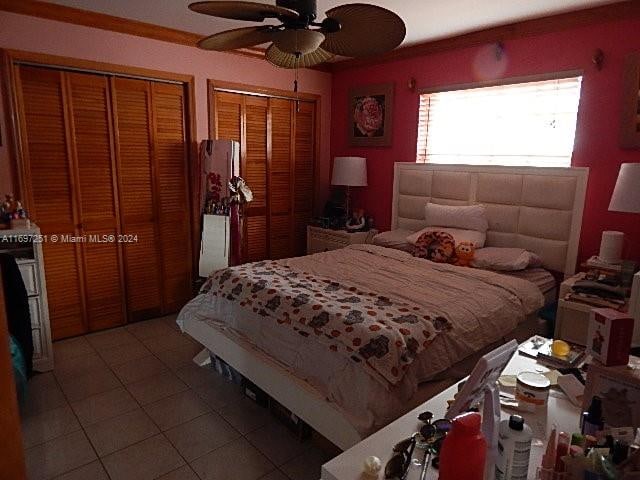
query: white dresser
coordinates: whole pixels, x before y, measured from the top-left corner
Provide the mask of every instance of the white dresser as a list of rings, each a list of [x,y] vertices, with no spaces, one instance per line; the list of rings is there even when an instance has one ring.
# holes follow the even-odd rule
[[[378,232],[377,230],[371,230],[364,232],[357,232],[351,233],[345,230],[340,230],[328,229],[312,226],[307,226],[307,254],[313,254],[343,248],[349,245],[358,244],[371,243],[373,238]]]
[[[45,239],[36,225],[32,223],[29,229],[24,228],[16,229],[0,230],[0,252],[10,254],[16,258],[27,292],[30,312],[34,351],[33,356],[33,369],[41,372],[53,370],[53,356],[51,335],[42,249],[42,243]]]

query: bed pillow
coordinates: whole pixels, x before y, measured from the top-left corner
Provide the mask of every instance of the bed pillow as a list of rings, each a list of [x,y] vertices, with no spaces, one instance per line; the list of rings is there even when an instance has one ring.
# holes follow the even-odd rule
[[[488,223],[485,206],[483,205],[457,206],[443,205],[428,202],[425,206],[425,218],[427,226],[437,226],[450,227],[465,230],[472,230],[485,233],[488,229]]]
[[[428,232],[436,231],[440,231],[448,233],[453,236],[456,245],[458,245],[462,242],[472,242],[477,250],[484,246],[486,239],[486,233],[474,230],[467,230],[455,228],[451,228],[442,226],[429,226],[406,237],[406,241],[413,245],[415,245],[421,235]]]
[[[512,271],[523,270],[530,267],[538,267],[542,266],[542,260],[539,256],[532,252],[519,248],[487,247],[475,251],[474,258],[471,263],[471,266],[483,269],[499,271]]]
[[[398,229],[379,233],[373,237],[373,244],[384,247],[396,249],[408,252],[411,252],[412,246],[407,240],[407,236],[412,233],[410,230]]]

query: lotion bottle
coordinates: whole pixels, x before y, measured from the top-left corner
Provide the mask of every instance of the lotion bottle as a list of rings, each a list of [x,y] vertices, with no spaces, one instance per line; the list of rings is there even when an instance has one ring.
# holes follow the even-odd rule
[[[532,433],[531,428],[524,423],[524,419],[518,415],[511,415],[510,419],[500,422],[498,446],[498,454],[496,464],[495,475],[496,480],[527,480],[528,476],[530,452],[531,451]]]

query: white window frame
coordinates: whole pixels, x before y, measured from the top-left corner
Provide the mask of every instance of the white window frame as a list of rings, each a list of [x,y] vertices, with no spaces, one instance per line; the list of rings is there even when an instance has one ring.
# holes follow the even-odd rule
[[[544,75],[511,78],[493,82],[483,82],[425,89],[419,91],[419,110],[417,130],[416,155],[416,163],[489,165],[571,167],[578,122],[583,76],[583,71],[568,71]],[[556,143],[548,147],[548,151],[542,151],[539,145],[548,145],[540,141],[530,144],[525,151],[518,152],[515,145],[508,146],[504,144],[491,146],[475,147],[477,141],[463,147],[453,147],[453,137],[463,135],[467,127],[461,126],[462,130],[448,138],[446,133],[436,131],[435,135],[441,135],[439,145],[442,150],[430,153],[428,148],[438,141],[438,137],[431,139],[432,144],[428,146],[430,120],[429,116],[432,112],[424,104],[434,98],[438,101],[462,101],[460,96],[449,96],[441,95],[438,99],[437,94],[468,91],[472,99],[474,95],[473,90],[487,89],[484,95],[502,94],[500,86],[507,92],[509,87],[514,87],[514,94],[520,86],[523,93],[528,86],[535,88],[537,82],[548,83],[541,88],[551,88],[553,83],[558,90],[564,86],[572,87],[571,82],[578,83],[578,92],[575,105],[575,118],[572,103],[569,111],[557,112],[558,118],[564,121],[564,129],[570,129],[573,125],[573,137],[564,144],[556,138]],[[452,119],[442,120],[450,132],[454,127],[450,127]],[[529,115],[525,119],[531,119],[534,115]]]

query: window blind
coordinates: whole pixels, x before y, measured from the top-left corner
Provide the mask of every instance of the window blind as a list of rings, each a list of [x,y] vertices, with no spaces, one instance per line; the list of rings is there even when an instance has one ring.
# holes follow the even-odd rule
[[[567,167],[571,165],[582,77],[567,78],[424,94],[420,96],[418,135],[417,142],[417,162],[454,164]]]

